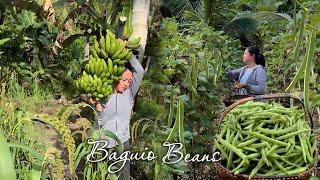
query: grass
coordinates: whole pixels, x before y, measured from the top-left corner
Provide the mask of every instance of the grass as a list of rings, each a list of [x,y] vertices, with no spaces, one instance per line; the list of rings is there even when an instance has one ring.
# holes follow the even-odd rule
[[[6,97],[7,95],[9,101],[15,102],[19,108],[32,112],[36,112],[39,108],[41,108],[46,105],[47,105],[48,100],[53,98],[52,94],[47,90],[41,89],[36,79],[35,78],[34,83],[30,84],[28,84],[28,89],[32,89],[29,91],[24,87],[18,83],[18,79],[16,74],[12,73],[10,78],[7,84],[2,84],[6,86]]]
[[[50,109],[52,99],[53,99],[51,92],[40,87],[38,82],[35,78],[32,83],[24,86],[20,85],[16,74],[12,72],[7,80],[1,82],[0,103],[0,128],[8,142],[16,144],[16,147],[10,147],[11,155],[10,155],[14,161],[14,166],[18,179],[26,179],[31,176],[40,176],[42,172],[47,172],[43,169],[37,169],[37,167],[43,168],[44,164],[50,162],[35,160],[31,154],[22,147],[27,147],[32,150],[43,155],[48,147],[45,143],[48,142],[48,139],[43,140],[47,132],[44,126],[41,129],[38,124],[34,124],[32,120],[32,116],[45,108]],[[55,107],[53,110],[58,111]]]

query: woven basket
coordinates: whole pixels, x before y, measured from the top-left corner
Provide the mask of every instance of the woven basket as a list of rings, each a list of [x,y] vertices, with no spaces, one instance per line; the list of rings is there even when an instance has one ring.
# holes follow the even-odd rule
[[[226,99],[223,100],[223,101],[225,105],[226,107],[227,105],[227,107],[231,105],[237,101],[244,98],[249,97],[251,96],[245,95],[233,95],[235,96],[231,96]]]
[[[305,114],[305,116],[310,126],[312,131],[313,131],[313,122],[311,117],[308,111],[304,106],[303,102],[297,97],[291,94],[283,93],[277,93],[279,94],[258,95],[260,96],[249,97],[241,99],[230,105],[222,114],[219,120],[218,131],[219,133],[221,123],[227,114],[234,108],[239,105],[249,101],[266,101],[269,99],[279,99],[283,98],[285,99],[292,98],[296,100],[301,104]],[[251,179],[258,180],[264,180],[269,179],[267,180],[275,179],[288,180],[292,179],[307,180],[314,174],[316,170],[316,166],[317,162],[315,162],[313,166],[308,169],[307,171],[296,175],[288,176],[255,176]],[[220,180],[247,180],[249,176],[244,174],[235,175],[229,170],[223,166],[221,165],[220,161],[215,163],[216,173],[217,179]],[[318,153],[316,150],[316,158]]]

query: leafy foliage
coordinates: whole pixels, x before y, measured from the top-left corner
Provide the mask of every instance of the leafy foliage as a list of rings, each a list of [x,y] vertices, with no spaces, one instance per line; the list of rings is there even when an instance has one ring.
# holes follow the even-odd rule
[[[238,60],[242,52],[240,45],[238,41],[233,40],[221,31],[216,31],[210,27],[200,18],[186,18],[180,24],[176,20],[167,18],[163,20],[158,32],[155,40],[150,42],[153,46],[148,46],[147,53],[155,56],[149,67],[148,72],[145,76],[141,91],[143,95],[155,100],[159,104],[165,105],[170,112],[167,111],[168,116],[157,116],[153,118],[149,118],[153,121],[145,121],[146,127],[149,124],[154,127],[152,139],[150,146],[155,149],[163,143],[167,138],[184,143],[186,149],[193,153],[205,153],[207,150],[199,148],[211,140],[212,133],[211,129],[217,110],[221,109],[222,99],[229,94],[223,94],[219,92],[228,92],[228,87],[225,86],[226,80],[224,68],[234,68],[240,61]],[[173,167],[172,171],[167,171],[165,166],[155,163],[155,178],[163,178],[170,177],[170,172],[175,173],[184,172],[188,169],[181,170],[183,166]],[[186,12],[185,15],[196,17],[196,13]],[[183,120],[178,115],[180,111],[184,116]],[[144,132],[151,131],[150,125]],[[146,169],[144,172],[147,174],[152,173]],[[164,150],[158,150],[162,155]],[[175,95],[171,97],[173,92]],[[138,120],[136,122],[143,123]]]
[[[211,141],[215,131],[217,117],[225,107],[221,101],[231,93],[231,88],[225,73],[227,69],[234,69],[243,66],[241,59],[243,46],[252,45],[259,45],[262,53],[266,56],[268,79],[268,93],[281,92],[287,87],[304,60],[308,71],[301,73],[304,77],[303,85],[299,73],[291,92],[305,97],[305,101],[312,107],[320,107],[320,90],[319,79],[320,67],[319,14],[320,10],[319,1],[262,0],[192,1],[162,0],[164,1],[153,1],[154,6],[159,6],[162,16],[156,7],[153,16],[156,21],[152,26],[146,53],[150,61],[136,104],[131,127],[132,150],[139,152],[152,149],[160,158],[167,152],[162,143],[167,141],[183,143],[185,151],[193,155],[211,153]],[[43,14],[42,6],[44,1],[15,1],[15,5],[0,0],[0,36],[1,80],[2,86],[0,105],[0,128],[4,133],[9,144],[18,178],[23,179],[29,177],[52,176],[51,165],[55,167],[57,172],[53,178],[62,179],[64,158],[54,149],[47,149],[29,132],[36,132],[30,113],[40,114],[42,108],[51,108],[52,92],[59,93],[66,91],[67,97],[71,99],[79,96],[74,88],[73,81],[81,71],[86,60],[85,51],[90,36],[104,35],[106,29],[115,29],[123,5],[129,1],[93,0],[89,3],[83,0],[70,1],[60,0],[52,2],[56,15],[55,23],[46,19],[48,14]],[[107,175],[108,163],[88,163],[83,167],[85,156],[90,153],[92,147],[85,143],[88,136],[86,131],[92,128],[90,121],[80,130],[70,132],[65,123],[76,106],[73,106],[51,120],[58,127],[61,134],[65,134],[63,138],[69,145],[71,171],[77,170],[77,177],[93,179],[99,176],[104,179]],[[172,165],[164,164],[158,159],[154,161],[139,161],[133,162],[135,170],[133,176],[145,179],[152,177],[156,179],[190,178],[191,168],[198,168],[200,164],[180,162]],[[75,144],[71,136],[82,134],[81,144]],[[309,10],[304,24],[303,16],[304,7]],[[107,136],[113,136],[108,130],[101,133]],[[314,47],[312,54],[309,47]],[[109,178],[117,178],[115,174]],[[209,170],[214,168],[209,164]],[[161,19],[168,16],[173,18]]]

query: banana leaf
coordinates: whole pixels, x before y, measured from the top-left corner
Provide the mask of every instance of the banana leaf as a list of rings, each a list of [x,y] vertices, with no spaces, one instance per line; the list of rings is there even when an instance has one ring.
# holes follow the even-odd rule
[[[14,168],[14,164],[10,150],[6,139],[2,132],[0,130],[0,153],[1,151],[0,158],[0,179],[3,180],[16,180],[16,173]]]

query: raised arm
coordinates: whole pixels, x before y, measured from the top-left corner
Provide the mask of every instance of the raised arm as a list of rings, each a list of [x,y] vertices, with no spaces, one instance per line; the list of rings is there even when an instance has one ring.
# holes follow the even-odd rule
[[[238,81],[239,76],[242,69],[243,68],[239,68],[239,69],[232,70],[228,70],[227,74],[229,78],[231,78],[233,80]]]
[[[130,88],[131,88],[132,96],[135,96],[138,91],[139,87],[140,87],[144,72],[144,70],[142,66],[138,60],[135,56],[133,56],[130,61],[130,63],[133,69],[133,77],[132,82]]]

